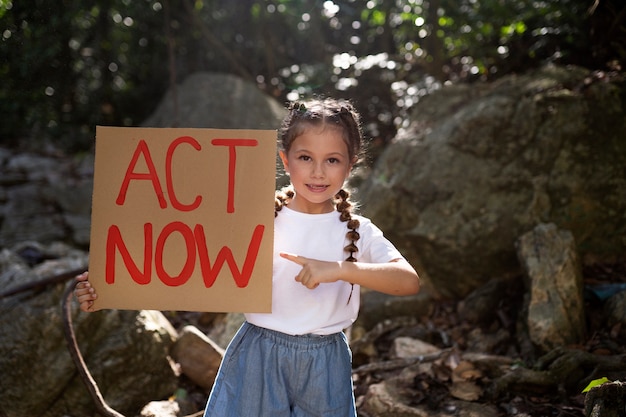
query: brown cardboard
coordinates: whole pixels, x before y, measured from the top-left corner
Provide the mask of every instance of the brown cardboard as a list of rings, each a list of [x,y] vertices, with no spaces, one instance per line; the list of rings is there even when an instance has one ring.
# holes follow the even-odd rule
[[[96,290],[98,296],[93,308],[176,310],[224,312],[271,312],[271,298],[276,142],[276,132],[272,130],[238,130],[163,128],[127,128],[98,126],[96,132],[95,166],[89,272],[89,280]]]

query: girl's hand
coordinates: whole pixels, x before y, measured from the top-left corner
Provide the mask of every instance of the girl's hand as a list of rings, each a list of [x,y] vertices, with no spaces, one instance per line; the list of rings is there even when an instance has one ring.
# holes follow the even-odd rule
[[[85,312],[93,312],[93,305],[94,301],[97,297],[95,290],[90,284],[88,280],[88,271],[76,276],[75,279],[77,283],[75,287],[74,294],[80,304],[80,309]]]
[[[295,278],[296,281],[301,283],[309,289],[315,289],[321,283],[337,282],[340,278],[341,262],[333,262],[316,260],[293,254],[285,253],[280,253],[280,256],[302,266],[300,273]]]

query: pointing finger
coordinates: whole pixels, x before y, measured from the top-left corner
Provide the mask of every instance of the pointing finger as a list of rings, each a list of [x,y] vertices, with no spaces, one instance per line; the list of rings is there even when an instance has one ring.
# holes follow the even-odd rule
[[[282,252],[280,254],[281,258],[282,257],[298,264],[302,266],[304,266],[307,260],[307,258],[298,255]]]

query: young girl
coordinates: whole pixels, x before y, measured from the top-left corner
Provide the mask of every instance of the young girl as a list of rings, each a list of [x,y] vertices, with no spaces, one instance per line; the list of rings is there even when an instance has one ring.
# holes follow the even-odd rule
[[[313,416],[356,417],[351,372],[351,353],[343,331],[356,320],[359,308],[361,286],[392,295],[410,295],[418,292],[420,287],[417,273],[369,219],[353,214],[348,192],[342,188],[361,152],[362,140],[358,114],[348,102],[326,99],[292,104],[278,134],[280,157],[292,184],[277,193],[274,244],[272,312],[267,314],[245,314],[246,320],[229,345],[205,409],[205,417],[302,417]],[[83,311],[89,311],[96,295],[85,274],[79,276],[75,293]]]

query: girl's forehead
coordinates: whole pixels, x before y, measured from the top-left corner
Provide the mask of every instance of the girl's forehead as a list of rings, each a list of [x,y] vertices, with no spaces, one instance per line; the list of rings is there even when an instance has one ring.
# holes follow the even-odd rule
[[[341,129],[327,126],[312,126],[305,130],[299,135],[295,137],[291,144],[291,149],[294,150],[301,149],[312,150],[318,150],[326,152],[334,151],[335,152],[348,153],[348,146],[345,141],[343,133]]]

